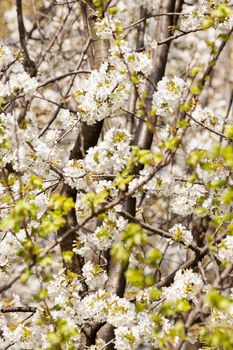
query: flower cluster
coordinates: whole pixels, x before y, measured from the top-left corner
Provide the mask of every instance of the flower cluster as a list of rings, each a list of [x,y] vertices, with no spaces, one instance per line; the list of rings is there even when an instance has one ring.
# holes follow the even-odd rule
[[[218,246],[218,250],[217,255],[219,260],[223,262],[231,262],[233,257],[233,236],[228,235],[226,238],[224,238]]]
[[[21,72],[23,73],[15,74],[11,77],[11,78],[8,83],[9,87],[9,93],[8,91],[9,96],[12,92],[14,93],[23,91],[26,94],[33,94],[35,91],[38,85],[36,78],[32,78],[25,72]]]
[[[16,255],[17,251],[21,248],[21,242],[25,241],[26,235],[25,230],[21,230],[16,234],[18,235],[14,235],[10,232],[7,232],[3,238],[1,242],[0,263],[0,275],[2,279],[5,278],[7,272],[8,273],[13,272],[14,266],[14,262],[18,260],[15,255]]]
[[[191,6],[189,5],[184,5],[183,7],[183,11],[184,15],[181,16],[179,24],[179,29],[183,31],[191,31],[200,28],[204,20],[204,10],[205,10],[202,6],[196,5]]]
[[[191,270],[185,270],[183,271],[179,270],[176,274],[174,279],[174,283],[169,287],[164,287],[163,292],[164,298],[168,301],[176,302],[178,300],[183,298],[194,302],[197,303],[198,299],[197,298],[198,295],[201,291],[204,286],[202,279],[199,274],[195,273],[190,269]]]
[[[171,206],[172,211],[177,214],[180,215],[184,216],[189,215],[195,212],[195,209],[197,205],[198,201],[201,197],[205,197],[206,193],[204,186],[197,184],[193,184],[187,183],[185,184],[177,184],[174,189],[174,195],[172,199]]]
[[[36,78],[31,78],[27,72],[25,71],[23,66],[17,58],[15,58],[10,48],[6,46],[0,46],[0,71],[10,66],[11,72],[9,79],[3,83],[0,80],[0,96],[4,97],[17,94],[22,93],[26,94],[28,96],[33,94],[38,87],[38,83]]]
[[[130,143],[131,137],[127,130],[122,129],[118,129],[112,128],[106,133],[103,141],[99,145],[89,149],[85,158],[85,165],[87,171],[95,172],[97,174],[109,174],[118,172],[123,169],[126,165],[130,155]]]
[[[84,177],[86,174],[84,166],[84,162],[81,160],[78,161],[74,160],[68,160],[68,161],[63,169],[63,173],[65,178],[65,183],[67,183],[71,188],[75,188],[76,187],[79,189],[85,188],[86,186],[86,182],[84,178]]]
[[[107,39],[111,40],[114,36],[114,32],[116,31],[116,25],[121,22],[115,21],[110,17],[103,19],[96,24],[97,28],[97,35],[103,39]]]
[[[143,170],[140,171],[140,175],[138,178],[134,178],[129,184],[129,190],[131,191],[136,190],[140,190],[141,192],[145,191],[146,192],[148,196],[155,195],[160,195],[167,196],[171,195],[174,185],[174,180],[173,176],[167,173],[165,175],[163,172],[157,173],[151,178],[151,173],[154,169],[150,166],[145,166]],[[141,187],[140,184],[144,184]]]
[[[198,124],[199,123],[200,123],[215,130],[219,130],[220,131],[222,126],[223,120],[222,121],[219,117],[215,116],[213,112],[212,112],[207,108],[202,108],[201,106],[197,106],[197,107],[193,113],[192,114],[193,120],[191,120],[191,123],[195,123],[196,120]]]
[[[107,275],[101,267],[102,266],[97,265],[93,265],[93,263],[89,262],[87,262],[83,267],[82,269],[83,275],[85,279],[85,282],[91,290],[97,290],[104,286],[104,282],[105,283],[107,279]]]
[[[109,59],[102,64],[99,70],[92,71],[90,76],[87,80],[83,80],[79,85],[79,89],[76,91],[75,96],[78,106],[78,115],[80,119],[90,125],[105,118],[109,117],[123,106],[128,97],[131,85],[128,75],[141,74],[146,76],[151,72],[152,66],[151,60],[146,53],[132,51],[123,40],[120,47],[121,48],[113,46],[110,53]]]
[[[149,340],[152,333],[152,324],[150,316],[147,312],[141,312],[137,313],[134,305],[124,298],[120,298],[113,294],[108,298],[104,291],[100,289],[98,292],[90,294],[81,301],[80,306],[83,311],[80,313],[80,317],[87,322],[100,322],[106,321],[110,324],[115,327],[115,338],[114,342],[117,350],[123,349],[124,350],[134,349],[142,343],[144,338]]]
[[[69,160],[63,170],[66,184],[67,183],[73,188],[81,189],[86,190],[94,188],[99,192],[105,187],[111,187],[111,181],[107,182],[105,180],[99,181],[97,176],[97,182],[94,177],[101,174],[107,176],[113,174],[115,174],[120,171],[126,166],[131,154],[130,143],[131,137],[126,129],[111,128],[106,133],[103,141],[99,143],[99,145],[88,149],[87,154],[84,160]]]
[[[104,62],[98,71],[92,71],[90,78],[82,81],[75,95],[78,106],[78,114],[81,120],[85,122],[90,125],[102,120],[103,119],[110,116],[114,112],[119,109],[127,98],[128,94],[128,88],[123,84],[124,76],[113,66],[109,65],[109,62]]]
[[[0,349],[24,350],[41,349],[71,350],[75,349],[106,350],[113,346],[117,350],[198,348],[198,343],[207,348],[232,349],[233,301],[233,283],[231,277],[233,253],[233,187],[232,183],[233,157],[232,97],[230,92],[232,80],[226,68],[231,66],[232,0],[187,1],[179,8],[171,8],[174,1],[146,0],[92,1],[91,6],[72,1],[56,0],[56,6],[47,0],[25,4],[22,14],[19,2],[1,0],[0,35],[0,326]],[[166,74],[159,82],[155,61]],[[30,76],[30,60],[36,63],[35,77]]]
[[[165,77],[159,82],[157,86],[157,91],[153,95],[153,103],[152,105],[155,110],[156,114],[163,117],[167,117],[172,115],[177,109],[181,103],[183,94],[185,87],[185,82],[181,79],[175,76],[171,78]]]
[[[120,238],[120,234],[123,233],[126,228],[128,221],[122,217],[119,213],[121,209],[121,205],[108,211],[101,225],[97,227],[97,229],[92,233],[80,233],[79,239],[81,243],[76,247],[72,250],[77,254],[84,256],[88,253],[90,253],[93,247],[102,251],[106,251],[111,248],[114,242],[115,242]]]
[[[207,184],[211,182],[222,182],[226,181],[229,175],[229,171],[228,170],[224,165],[222,160],[221,159],[217,159],[214,161],[203,160],[203,163],[198,165],[197,168],[197,174],[200,179],[206,184]]]
[[[180,224],[175,224],[170,230],[169,228],[169,233],[171,233],[174,240],[179,242],[180,241],[184,242],[186,245],[190,245],[192,243],[193,239],[193,237],[191,231],[187,230],[185,227]]]
[[[0,71],[4,69],[2,68],[7,68],[8,65],[13,62],[14,58],[14,57],[9,47],[7,46],[0,46]]]

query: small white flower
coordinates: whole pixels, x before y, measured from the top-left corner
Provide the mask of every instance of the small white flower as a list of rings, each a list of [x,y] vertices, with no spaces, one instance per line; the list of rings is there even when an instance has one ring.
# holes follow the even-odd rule
[[[163,294],[164,298],[168,301],[175,301],[182,298],[193,301],[195,304],[197,301],[197,296],[200,292],[201,290],[204,286],[202,279],[197,273],[195,273],[190,269],[182,271],[180,270],[176,273],[173,284],[169,287],[167,287],[163,288]]]
[[[131,137],[127,130],[121,129],[112,128],[107,131],[102,142],[97,146],[90,148],[87,153],[85,160],[85,166],[86,170],[99,174],[110,174],[113,172],[115,173],[123,169],[125,165],[126,165],[131,153],[130,147],[130,143]]]
[[[169,228],[169,233],[171,233],[174,240],[180,242],[178,241],[182,241],[186,244],[184,245],[189,245],[192,243],[193,237],[191,231],[187,230],[185,227],[180,224],[175,224],[170,230]]]
[[[181,79],[175,76],[171,78],[165,77],[160,81],[158,82],[157,87],[157,91],[153,95],[153,100],[152,107],[156,110],[156,114],[163,117],[167,117],[173,114],[180,105],[182,100],[182,96],[185,88],[185,82]]]
[[[91,290],[99,289],[99,288],[103,287],[107,279],[108,278],[106,273],[98,264],[94,265],[93,263],[89,262],[87,262],[83,267],[82,269],[84,278],[86,283],[90,289]]]
[[[194,112],[193,110],[192,116],[194,119],[193,121],[191,118],[190,122],[191,124],[195,124],[195,120],[200,123],[215,130],[221,131],[223,120],[221,119],[213,113],[210,109],[206,108],[202,108],[201,106],[197,106],[195,110]],[[198,125],[197,122],[196,125]]]
[[[197,184],[186,183],[184,184],[177,184],[174,189],[173,192],[173,196],[171,202],[171,208],[174,213],[183,216],[189,215],[195,212],[195,209],[197,205],[197,201],[199,197],[205,196],[206,192],[205,187],[201,185]]]
[[[133,326],[135,327],[129,328],[124,326],[120,326],[114,330],[115,336],[115,346],[117,350],[134,350],[139,344],[141,339],[140,338],[140,327]]]
[[[187,31],[194,30],[201,27],[199,26],[201,26],[204,19],[204,13],[203,9],[199,6],[194,5],[192,6],[188,5],[184,5],[183,7],[183,11],[184,15],[180,16],[179,27],[182,31]]]
[[[1,72],[2,68],[7,67],[7,65],[9,65],[14,59],[13,55],[9,47],[5,46],[0,46],[0,70]]]
[[[63,169],[63,170],[65,181],[71,188],[76,188],[80,190],[81,189],[87,188],[87,183],[85,179],[86,171],[85,173],[84,162],[83,160],[69,160]]]
[[[35,91],[38,85],[36,78],[31,78],[26,72],[22,72],[17,74],[12,74],[9,81],[9,85],[12,92],[19,90],[23,90],[26,94],[33,94]]]
[[[229,235],[225,237],[218,246],[217,257],[218,255],[219,260],[223,262],[227,262],[231,263],[233,259],[233,236],[232,236]]]

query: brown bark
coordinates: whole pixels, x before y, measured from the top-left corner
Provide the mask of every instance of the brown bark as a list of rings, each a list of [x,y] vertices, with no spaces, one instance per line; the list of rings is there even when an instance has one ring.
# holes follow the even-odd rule
[[[150,80],[155,84],[163,77],[165,71],[169,47],[169,43],[159,46],[155,51],[153,57],[153,70],[150,76]],[[109,278],[107,282],[107,290],[118,294],[123,295],[125,281],[124,280],[124,271],[121,267],[117,267],[114,261],[110,261]],[[137,128],[135,137],[134,144],[144,149],[150,149],[152,142],[153,135],[151,133],[148,129],[144,122],[140,121]],[[171,26],[173,20],[170,16],[165,16],[159,18],[157,29],[157,36],[158,40],[161,40],[169,35],[170,31],[169,26]],[[160,9],[160,13],[173,12],[175,7],[175,0],[167,0],[162,2]],[[134,216],[135,214],[135,201],[132,197],[125,204],[125,210]],[[152,97],[154,90],[153,86],[150,84],[148,84],[147,89],[148,93],[147,106],[148,112],[151,108]]]
[[[36,73],[37,71],[35,62],[30,58],[27,48],[26,37],[26,32],[24,24],[23,15],[22,4],[22,0],[16,0],[17,19],[18,23],[18,27],[19,37],[21,48],[23,52],[24,56],[24,60],[23,62],[25,69],[32,77],[36,76]]]
[[[147,92],[148,96],[146,106],[147,110],[150,111],[154,89],[154,86],[161,80],[164,75],[166,67],[167,59],[170,44],[169,42],[157,47],[153,54],[153,69],[149,79],[154,84],[148,83],[147,86]],[[116,263],[112,258],[110,261],[108,275],[108,280],[106,284],[106,290],[110,293],[115,293],[121,297],[124,295],[125,287],[126,286],[125,273],[127,266],[124,266],[120,263]],[[139,121],[139,122],[133,144],[144,149],[150,149],[153,139],[153,135],[143,121]],[[159,18],[157,26],[156,39],[159,41],[163,40],[169,36],[171,31],[169,27],[174,24],[172,16],[164,16]],[[103,339],[106,343],[114,338],[114,330],[112,326],[106,323],[101,329],[98,334],[99,338]],[[176,0],[163,0],[160,9],[160,13],[165,13],[174,12],[176,3]],[[135,216],[136,206],[136,202],[134,198],[129,198],[124,206],[126,211],[133,216]],[[114,345],[110,344],[105,348],[108,350],[114,349]]]
[[[91,56],[93,59],[91,66],[92,69],[98,69],[107,57],[108,55],[109,42],[100,38],[96,34],[96,18],[94,10],[92,6],[92,2],[90,0],[87,5],[84,6],[83,11],[84,21],[87,22],[89,34],[91,38]],[[70,160],[75,159],[82,159],[85,154],[89,148],[95,146],[97,143],[102,129],[103,121],[100,121],[93,125],[88,125],[85,123],[81,123],[80,130],[73,148],[70,153],[69,158]],[[67,216],[66,224],[58,231],[58,236],[62,236],[69,228],[75,226],[77,223],[75,212],[73,209]],[[74,256],[71,264],[64,264],[66,268],[80,275],[84,261],[81,257]],[[68,250],[72,250],[73,241],[74,241],[76,237],[76,232],[75,234],[70,235],[62,242],[61,247],[62,251]],[[71,189],[68,185],[64,185],[62,189],[62,195],[69,197],[72,197],[75,202],[76,200],[77,190]]]
[[[148,81],[147,88],[147,95],[146,108],[148,112],[151,110],[154,87],[162,78],[164,76],[170,44],[170,42],[160,45],[154,50],[152,62],[153,62],[153,69],[149,77],[149,81],[153,83],[153,85]],[[143,149],[150,149],[152,142],[153,137],[153,133],[149,131],[147,125],[145,125],[144,121],[140,121],[135,135],[134,144],[138,146]],[[172,16],[163,16],[159,18],[157,26],[156,40],[159,42],[167,38],[171,35],[171,31],[170,26],[174,25],[174,20]],[[170,13],[174,12],[177,1],[173,0],[163,0],[160,9],[160,13]]]

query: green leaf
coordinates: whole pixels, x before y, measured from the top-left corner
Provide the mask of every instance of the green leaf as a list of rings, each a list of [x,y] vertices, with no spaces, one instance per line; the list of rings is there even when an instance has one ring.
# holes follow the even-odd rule
[[[47,338],[49,343],[51,343],[53,345],[59,345],[61,341],[61,336],[57,333],[53,332],[49,332]]]
[[[191,93],[194,95],[199,95],[203,88],[203,87],[202,83],[198,83],[197,85],[193,85],[191,88]]]
[[[131,80],[134,85],[137,85],[139,83],[139,79],[137,75],[135,74],[133,75],[131,75]]]
[[[233,125],[226,125],[224,130],[224,134],[228,139],[233,140]]]
[[[226,296],[224,296],[218,291],[214,289],[212,289],[207,295],[205,299],[205,301],[208,306],[217,308],[219,310],[227,312],[228,311],[232,308],[233,304],[233,299],[230,298]]]
[[[174,137],[164,143],[165,148],[171,150],[172,150],[178,147],[179,143],[180,143],[180,139],[178,137]]]
[[[144,285],[144,274],[142,269],[130,268],[126,273],[126,277],[129,284],[134,285],[139,287],[143,287]]]
[[[127,226],[126,231],[122,234],[122,238],[125,242],[128,247],[132,247],[134,245],[142,245],[146,243],[147,243],[148,239],[146,235],[142,232],[142,230],[141,226],[135,223],[129,223]]]
[[[197,75],[203,71],[203,68],[201,67],[196,66],[198,67],[192,67],[190,70],[190,76],[193,77],[197,76]]]
[[[187,128],[189,126],[189,122],[185,119],[181,119],[178,123],[177,126],[180,128]]]
[[[161,252],[157,249],[156,248],[152,248],[148,250],[146,254],[146,263],[152,267],[157,267],[162,257],[162,256]]]
[[[125,248],[125,244],[124,246],[123,242],[117,242],[111,249],[111,255],[116,262],[121,262],[122,265],[126,266],[128,265],[129,257],[129,250]]]
[[[225,190],[223,195],[222,198],[224,202],[224,203],[229,204],[233,202],[233,187],[230,187]]]
[[[72,251],[63,251],[62,253],[62,257],[65,263],[68,264],[72,263],[72,259],[74,255],[74,252]]]
[[[224,159],[226,164],[229,168],[233,168],[233,147],[230,145],[229,145],[225,147],[220,150],[220,154]]]
[[[22,274],[20,278],[20,280],[22,283],[26,283],[29,279],[31,275],[31,271],[30,269],[26,269]]]
[[[179,299],[176,304],[176,307],[177,311],[184,312],[188,311],[192,308],[191,307],[188,301],[184,299]]]

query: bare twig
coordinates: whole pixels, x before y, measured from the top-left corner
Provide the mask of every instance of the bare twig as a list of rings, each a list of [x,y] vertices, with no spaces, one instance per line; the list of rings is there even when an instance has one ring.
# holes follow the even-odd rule
[[[18,307],[8,307],[0,309],[1,313],[13,313],[17,312],[22,313],[27,313],[27,312],[31,313],[35,313],[37,309],[36,307],[25,307],[22,306]]]
[[[22,2],[22,0],[16,0],[17,18],[18,23],[19,37],[21,46],[24,56],[24,65],[26,70],[31,76],[35,76],[37,71],[36,66],[34,61],[32,61],[30,57],[27,49],[26,38],[26,32],[23,19]]]

